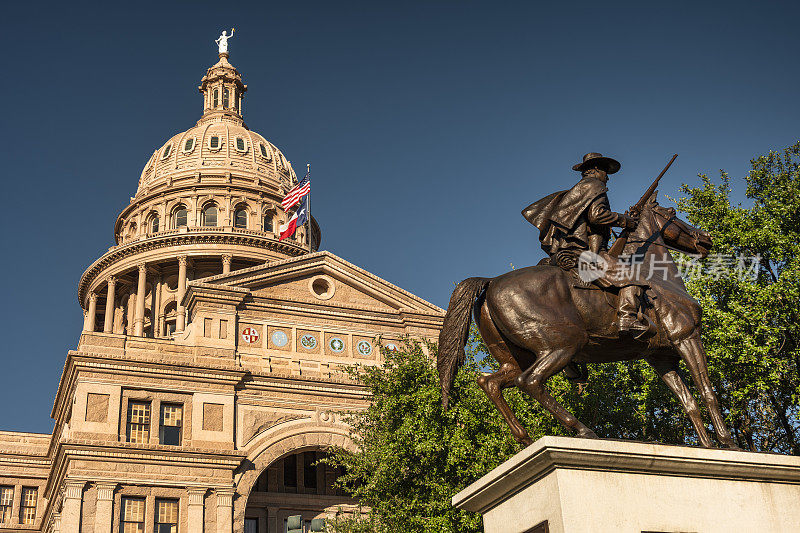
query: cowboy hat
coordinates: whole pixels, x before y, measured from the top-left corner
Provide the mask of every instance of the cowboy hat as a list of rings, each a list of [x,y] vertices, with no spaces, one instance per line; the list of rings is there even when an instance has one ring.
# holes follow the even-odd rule
[[[616,173],[621,167],[620,163],[612,158],[602,156],[600,153],[588,153],[583,156],[583,161],[580,163],[573,166],[572,169],[576,171],[582,171],[588,168],[596,167],[603,170],[608,174]]]

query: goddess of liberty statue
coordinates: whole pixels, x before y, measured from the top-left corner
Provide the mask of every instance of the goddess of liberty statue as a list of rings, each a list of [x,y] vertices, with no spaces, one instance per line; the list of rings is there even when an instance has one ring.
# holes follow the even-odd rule
[[[228,54],[228,40],[233,37],[234,31],[235,33],[235,28],[232,28],[231,34],[229,36],[224,29],[219,38],[214,41],[218,44],[219,54]]]

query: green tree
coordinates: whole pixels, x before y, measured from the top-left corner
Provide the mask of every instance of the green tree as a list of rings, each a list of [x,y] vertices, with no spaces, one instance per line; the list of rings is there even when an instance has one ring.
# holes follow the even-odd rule
[[[731,179],[724,171],[718,183],[701,174],[702,185],[695,187],[684,186],[679,206],[693,223],[710,232],[714,241],[713,253],[702,263],[703,269],[689,277],[689,291],[700,301],[704,311],[703,340],[710,360],[710,372],[733,434],[741,447],[752,450],[771,451],[800,455],[800,424],[797,419],[800,402],[800,365],[798,304],[800,293],[800,142],[780,152],[772,152],[752,160],[752,169],[745,178],[748,207],[731,201]]]
[[[797,309],[800,298],[800,142],[780,153],[771,153],[753,160],[745,182],[749,207],[732,203],[730,177],[723,172],[718,184],[702,174],[700,186],[684,186],[678,204],[691,223],[710,231],[715,245],[709,257],[692,265],[686,286],[704,308],[703,340],[708,354],[709,370],[729,426],[742,448],[800,455],[798,409],[800,402],[800,322]],[[426,356],[421,345],[408,341],[400,351],[384,353],[386,364],[382,367],[352,367],[349,372],[368,387],[374,400],[367,410],[349,415],[358,452],[351,454],[340,450],[330,459],[346,471],[338,483],[375,512],[370,520],[340,521],[340,531],[481,532],[480,516],[451,508],[450,497],[520,450],[499,414],[475,383],[479,373],[495,365],[473,327],[466,365],[457,372],[449,411],[442,411],[435,362],[436,346],[427,346],[431,356]],[[581,393],[560,374],[550,379],[547,385],[555,398],[602,437],[689,444],[697,444],[697,438],[679,404],[644,361],[591,366],[588,390]],[[512,388],[504,395],[533,440],[545,435],[566,435],[566,430],[534,401]],[[699,399],[685,371],[684,379]]]

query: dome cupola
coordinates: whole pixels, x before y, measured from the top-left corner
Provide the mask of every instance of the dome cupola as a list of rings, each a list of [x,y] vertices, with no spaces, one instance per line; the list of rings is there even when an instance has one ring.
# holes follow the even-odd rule
[[[204,108],[204,113],[197,125],[210,121],[219,120],[243,125],[242,114],[242,103],[247,87],[242,81],[241,75],[237,70],[228,60],[228,53],[219,53],[219,61],[207,70],[206,74],[202,79],[198,90],[203,94]]]

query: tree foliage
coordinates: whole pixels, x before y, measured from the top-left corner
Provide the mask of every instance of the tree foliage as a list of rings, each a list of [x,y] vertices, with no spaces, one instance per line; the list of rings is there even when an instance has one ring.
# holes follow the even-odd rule
[[[800,298],[800,142],[780,152],[772,152],[752,160],[752,169],[745,178],[748,207],[731,202],[731,178],[723,171],[718,183],[701,174],[702,185],[695,187],[684,186],[679,205],[691,222],[710,232],[715,244],[714,252],[703,263],[705,268],[691,276],[688,285],[691,292],[700,302],[704,311],[704,328],[703,339],[710,361],[710,372],[731,429],[740,446],[751,450],[772,451],[800,455],[800,424],[797,419],[800,402],[800,318],[797,311]],[[756,267],[748,273],[751,263]]]
[[[731,203],[731,180],[724,171],[717,183],[702,174],[700,186],[684,185],[678,205],[690,222],[710,232],[714,241],[713,253],[694,269],[686,284],[704,308],[703,340],[708,354],[709,369],[728,424],[741,447],[753,450],[799,454],[800,365],[798,304],[800,291],[800,142],[781,153],[771,153],[753,160],[751,172],[744,178],[750,207]],[[520,450],[499,414],[476,384],[476,377],[495,364],[473,327],[467,362],[457,373],[449,411],[442,411],[435,361],[436,345],[426,347],[407,341],[401,350],[386,353],[383,367],[354,367],[349,371],[368,388],[374,398],[368,410],[348,415],[358,453],[337,452],[330,460],[345,469],[338,483],[375,512],[369,520],[339,521],[340,531],[481,532],[480,516],[452,508],[450,497]],[[602,437],[696,445],[697,437],[677,401],[643,360],[591,366],[589,387],[582,394],[560,374],[550,379],[547,386],[555,398]],[[566,430],[533,400],[514,388],[505,392],[506,399],[534,440],[545,435],[567,435]],[[739,255],[759,258],[752,276],[743,276]],[[700,397],[685,371],[684,378],[699,401]]]

